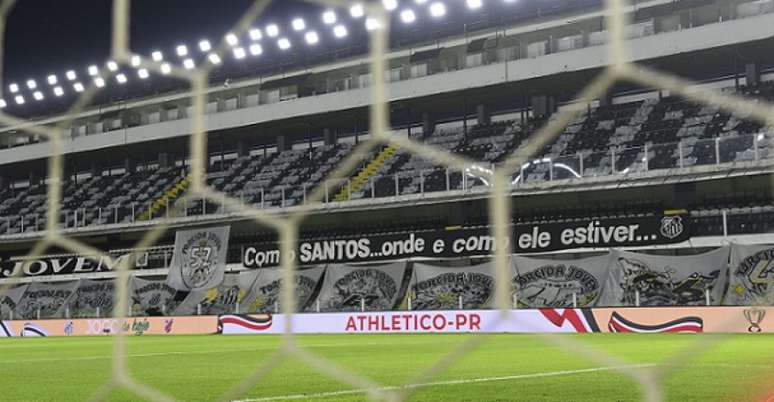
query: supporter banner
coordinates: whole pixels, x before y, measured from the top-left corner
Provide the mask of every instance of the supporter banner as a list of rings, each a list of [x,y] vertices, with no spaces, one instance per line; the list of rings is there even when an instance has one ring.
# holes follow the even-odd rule
[[[251,291],[240,305],[240,311],[247,313],[262,313],[275,312],[281,310],[280,296],[280,292],[282,285],[282,273],[281,269],[268,268],[257,270],[258,277]],[[296,305],[298,310],[303,311],[310,306],[312,299],[325,268],[321,266],[307,269],[297,270],[295,273],[295,287]]]
[[[725,299],[725,305],[749,305],[774,304],[774,246],[750,246],[734,244],[731,247],[729,287]]]
[[[28,286],[27,284],[8,289],[0,294],[0,318],[10,318],[13,313],[17,308],[17,306]]]
[[[168,285],[164,280],[149,280],[136,277],[132,277],[130,283],[130,297],[131,311],[133,316],[154,316],[163,315],[174,310],[177,304],[174,301],[176,290]]]
[[[300,265],[398,260],[413,257],[446,258],[489,255],[497,248],[488,228],[451,231],[427,231],[388,235],[375,235],[332,240],[300,241],[295,252],[290,257]],[[556,223],[512,226],[512,244],[505,244],[513,253],[543,253],[549,251],[591,247],[610,247],[641,246],[681,242],[689,239],[691,222],[689,215],[675,215],[579,221]],[[280,261],[280,251],[277,243],[267,243],[245,248],[243,259],[244,266],[252,268],[259,267],[278,266]]]
[[[573,307],[573,298],[577,307],[591,307],[596,304],[602,292],[612,260],[611,254],[607,255],[574,260],[561,260],[539,259],[516,256],[512,259],[514,272],[513,283],[517,303],[520,308],[565,307]]]
[[[0,278],[15,277],[28,277],[86,273],[105,272],[112,271],[122,263],[129,258],[130,254],[112,254],[104,257],[78,256],[68,256],[46,257],[38,259],[31,259],[24,257],[15,257],[5,261],[0,261]],[[136,259],[133,263],[131,269],[142,269],[148,267],[149,252],[142,252],[137,254]]]
[[[112,315],[114,300],[114,280],[108,280],[98,281],[94,280],[81,280],[74,295],[70,300],[68,305],[70,317],[74,318],[108,316]]]
[[[406,269],[404,262],[385,265],[364,267],[341,265],[328,265],[319,297],[322,311],[356,311],[361,309],[361,304],[364,300],[366,310],[390,310],[396,307],[399,301],[400,293]]]
[[[225,270],[230,227],[225,226],[202,229],[177,231],[176,235],[174,252],[167,279],[168,285],[178,290],[204,290],[214,288],[223,282]]]
[[[14,312],[14,316],[23,319],[32,319],[37,318],[38,311],[41,318],[51,318],[62,317],[70,299],[75,293],[80,281],[70,281],[72,282],[48,283],[36,282],[29,285]]]
[[[634,306],[639,298],[639,306],[676,306],[707,305],[705,290],[709,292],[709,304],[714,305],[720,304],[727,284],[729,247],[725,246],[704,254],[689,256],[657,256],[617,250],[613,252],[614,258],[600,304],[604,306]]]
[[[175,310],[175,315],[194,315],[198,314],[209,315],[217,315],[238,312],[238,306],[251,290],[260,272],[252,271],[246,271],[235,274],[227,274],[221,284],[211,289],[190,292]]]
[[[301,314],[290,316],[265,314],[253,315],[223,315],[218,318],[219,331],[224,334],[278,334],[284,331],[286,320],[291,319],[294,333],[328,333],[332,334],[349,333],[496,333],[500,332],[521,333],[594,333],[603,332],[674,333],[774,333],[774,307],[760,308],[730,307],[667,307],[663,308],[614,308],[509,310],[504,313],[497,310],[423,311],[407,311],[360,313]]]
[[[120,319],[64,319],[24,321],[0,321],[0,337],[37,337],[60,336],[109,336],[121,333],[137,336],[142,335],[185,335],[212,334],[216,333],[218,325],[217,316],[196,316],[192,317],[143,317]]]
[[[411,282],[411,300],[413,309],[420,310],[445,310],[458,308],[461,302],[464,309],[477,309],[490,306],[494,291],[494,267],[492,263],[480,264],[482,265],[460,268],[440,267],[422,264],[413,264],[413,276]]]

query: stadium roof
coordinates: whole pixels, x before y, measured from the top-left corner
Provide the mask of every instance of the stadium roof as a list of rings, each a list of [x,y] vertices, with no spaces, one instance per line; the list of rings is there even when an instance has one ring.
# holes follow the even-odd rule
[[[169,0],[160,3],[148,0],[135,0],[132,4],[131,47],[133,51],[155,61],[193,68],[206,60],[218,65],[210,78],[215,81],[265,74],[363,54],[367,51],[367,31],[373,27],[359,3],[344,9],[332,9],[293,0],[276,1],[253,25],[248,33],[240,37],[227,32],[253,1],[237,0],[225,2]],[[111,28],[111,2],[95,0],[80,1],[78,6],[54,0],[41,0],[34,3],[20,2],[12,12],[8,22],[4,76],[0,106],[7,113],[24,117],[49,115],[64,111],[87,86],[105,87],[93,103],[102,104],[182,89],[185,83],[142,69],[137,62],[122,66],[108,60]],[[462,33],[487,29],[568,10],[598,6],[599,0],[546,0],[538,2],[514,0],[382,0],[392,15],[391,39],[393,47],[401,47]],[[229,53],[218,57],[211,50],[224,38],[230,46]]]

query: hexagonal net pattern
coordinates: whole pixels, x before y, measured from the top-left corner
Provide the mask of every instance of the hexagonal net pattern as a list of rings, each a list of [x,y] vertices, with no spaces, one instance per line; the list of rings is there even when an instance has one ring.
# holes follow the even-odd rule
[[[511,177],[520,167],[559,135],[563,129],[584,111],[588,102],[600,98],[620,79],[648,87],[664,89],[696,102],[714,105],[725,111],[748,117],[768,126],[774,116],[772,106],[763,102],[691,87],[689,82],[675,76],[630,63],[625,34],[626,18],[634,9],[624,0],[604,0],[604,15],[607,27],[607,67],[577,95],[577,101],[562,109],[508,158],[486,174],[490,187],[488,199],[492,232],[497,244],[507,244],[511,219]],[[172,68],[171,75],[188,82],[192,90],[192,101],[190,148],[190,187],[187,197],[210,200],[276,231],[279,235],[282,257],[291,255],[297,242],[300,226],[311,209],[310,205],[323,199],[325,193],[324,184],[313,190],[302,207],[283,217],[268,214],[212,189],[206,183],[207,155],[206,106],[210,72],[215,67],[210,60],[195,69]],[[389,16],[381,1],[366,2],[366,14],[376,22],[376,28],[370,31],[370,69],[371,74],[370,137],[359,144],[331,174],[328,180],[345,179],[367,155],[370,150],[380,145],[393,144],[442,166],[463,171],[477,162],[391,133],[388,126],[388,93],[385,56],[389,47]],[[287,320],[281,345],[273,355],[222,396],[221,400],[235,400],[260,383],[262,378],[286,358],[293,357],[324,374],[363,393],[373,400],[403,401],[408,399],[420,384],[427,383],[482,342],[485,335],[475,335],[403,386],[383,386],[368,378],[340,366],[299,346],[295,339],[291,320]],[[48,163],[47,226],[43,238],[30,250],[28,258],[40,256],[52,245],[83,255],[105,256],[101,251],[63,235],[57,223],[62,199],[63,158],[62,147],[65,129],[79,112],[85,109],[99,89],[91,84],[56,126],[40,125],[0,113],[0,123],[44,137],[51,148]],[[633,379],[640,386],[644,400],[652,402],[664,400],[664,383],[676,364],[632,365],[610,354],[570,338],[549,334],[541,334],[546,342],[580,355],[588,360],[617,370]],[[93,395],[92,400],[106,400],[113,389],[122,388],[150,401],[171,401],[175,398],[136,380],[127,369],[126,336],[120,331],[113,338],[112,372],[110,380]],[[162,72],[162,63],[134,54],[131,49],[129,32],[131,0],[113,0],[111,59],[124,66],[135,56],[141,57],[140,67],[156,72]],[[495,307],[504,312],[511,307],[511,275],[508,248],[498,247],[493,257],[496,272]],[[113,317],[125,319],[128,305],[128,277],[135,257],[121,261],[117,269]],[[297,267],[292,259],[282,258],[282,264],[281,313],[292,315],[297,310],[293,277]],[[230,31],[238,35],[245,34],[272,1],[255,0]],[[678,352],[669,360],[681,362],[712,347],[720,338],[697,338],[689,348]],[[168,229],[169,221],[161,218],[136,246],[138,250],[153,246]],[[16,0],[5,0],[0,6],[0,39]],[[346,0],[307,0],[334,8],[346,8],[352,5]],[[222,56],[229,50],[225,38],[212,52]],[[0,289],[0,294],[6,292],[10,285],[5,283]],[[99,73],[104,78],[114,74],[106,70]],[[510,319],[503,313],[501,320]]]

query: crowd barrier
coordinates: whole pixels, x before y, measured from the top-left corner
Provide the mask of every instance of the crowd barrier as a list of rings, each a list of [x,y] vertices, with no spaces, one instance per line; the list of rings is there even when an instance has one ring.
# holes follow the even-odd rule
[[[141,317],[119,319],[87,319],[19,320],[0,321],[0,337],[97,336],[109,336],[121,333],[133,335],[282,334],[290,323],[291,332],[302,334],[445,333],[774,333],[774,307],[655,307],[650,308],[542,309],[514,310],[420,311],[353,313],[296,314],[289,317],[283,314],[229,314],[217,316]]]

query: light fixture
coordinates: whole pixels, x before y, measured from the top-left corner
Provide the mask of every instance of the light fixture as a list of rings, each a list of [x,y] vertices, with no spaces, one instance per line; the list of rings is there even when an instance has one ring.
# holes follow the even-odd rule
[[[251,44],[249,48],[250,54],[254,56],[257,56],[263,53],[262,47],[260,44],[254,43],[255,44]]]
[[[75,72],[76,71],[70,70],[66,72],[66,78],[70,81],[74,81],[77,77],[77,76]]]
[[[121,73],[117,75],[116,76],[116,80],[119,84],[123,84],[127,82],[127,78],[125,74]]]
[[[206,40],[201,40],[198,45],[201,52],[207,52],[211,50],[211,44],[208,40],[204,39]]]
[[[430,5],[430,6],[429,10],[432,17],[438,18],[444,16],[446,13],[446,7],[444,3],[440,2],[435,2]]]
[[[397,8],[398,4],[397,0],[382,0],[382,2],[386,10],[391,11]]]
[[[95,77],[94,79],[94,83],[97,87],[101,88],[105,86],[105,82],[103,78],[101,77]]]
[[[147,69],[143,68],[138,70],[138,75],[140,79],[146,79],[149,77],[149,73]]]
[[[176,48],[176,52],[179,57],[184,57],[188,55],[188,50],[187,46],[183,45],[178,45]]]
[[[413,10],[409,9],[405,9],[400,13],[400,17],[403,23],[409,24],[414,22],[416,20],[416,16]]]
[[[113,72],[118,70],[118,64],[114,61],[111,60],[106,63],[108,69]]]
[[[82,83],[78,82],[77,82],[73,84],[73,89],[77,92],[83,92],[85,89]]]
[[[286,50],[290,48],[291,47],[291,43],[288,38],[283,38],[285,37],[281,38],[280,38],[277,43],[279,48],[282,50]]]
[[[346,37],[348,33],[347,29],[344,25],[338,24],[340,25],[336,25],[333,29],[333,32],[335,37],[340,38]]]
[[[23,105],[25,102],[25,100],[23,96],[21,95],[16,95],[14,99],[17,105]]]
[[[368,31],[372,31],[378,28],[379,27],[379,23],[376,19],[372,17],[368,17],[365,22],[365,26]]]
[[[415,0],[415,3],[419,5],[425,4],[428,0]]]
[[[350,7],[349,11],[351,16],[354,18],[360,18],[364,16],[364,9],[362,4],[358,3]]]
[[[132,67],[136,67],[140,66],[141,62],[141,57],[138,55],[133,55],[130,59],[130,64]]]
[[[262,37],[262,32],[257,28],[251,28],[249,31],[249,37],[254,41],[260,40]]]
[[[99,72],[99,70],[97,66],[96,65],[92,65],[88,67],[88,72],[90,76],[97,76]]]
[[[153,51],[151,55],[153,61],[157,62],[161,62],[163,59],[163,54],[161,51],[155,50],[157,51]]]
[[[314,45],[318,43],[319,41],[319,35],[314,31],[310,31],[305,34],[305,39],[308,45]]]
[[[268,36],[273,38],[279,35],[279,29],[277,25],[275,24],[270,24],[266,26],[265,31]]]
[[[0,99],[0,108],[3,108],[7,107],[7,104],[5,100],[4,99]]]
[[[184,68],[190,70],[195,68],[195,64],[193,60],[189,58],[183,61],[183,64]]]
[[[31,90],[33,90],[37,88],[37,84],[35,80],[33,79],[29,79],[26,81],[27,87]]]
[[[171,65],[168,63],[163,63],[162,65],[161,63],[160,69],[162,73],[162,74],[167,75],[171,73]]]
[[[53,91],[55,95],[55,96],[60,97],[64,95],[64,91],[62,87],[61,86],[58,86],[54,87]]]
[[[300,17],[292,20],[292,26],[295,31],[300,31],[305,29],[306,27],[305,21],[301,18]]]
[[[18,84],[14,83],[11,83],[9,86],[9,91],[12,93],[16,93],[19,91],[19,87]]]
[[[228,33],[225,37],[226,42],[231,46],[235,46],[239,43],[239,39],[238,38],[235,34],[231,33]]]
[[[337,19],[336,13],[332,10],[326,10],[322,15],[322,21],[326,24],[330,25],[336,23]]]
[[[44,98],[44,96],[42,92],[40,91],[35,91],[33,94],[33,98],[37,101],[42,101]]]
[[[208,60],[214,65],[217,65],[221,63],[221,58],[218,54],[212,53],[211,52],[208,56]]]
[[[58,82],[57,76],[53,74],[50,74],[47,78],[47,83],[48,81],[49,85],[56,85]]]
[[[466,0],[466,2],[467,6],[471,9],[477,9],[481,7],[482,5],[482,0]]]
[[[234,57],[238,60],[244,59],[246,56],[246,52],[244,48],[242,47],[238,47],[233,49],[233,53]]]

